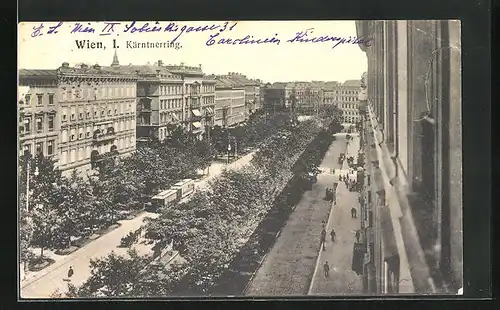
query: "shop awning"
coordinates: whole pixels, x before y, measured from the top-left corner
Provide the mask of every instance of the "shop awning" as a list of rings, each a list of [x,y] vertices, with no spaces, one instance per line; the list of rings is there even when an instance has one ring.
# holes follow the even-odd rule
[[[173,113],[171,114],[173,119],[177,121],[179,121],[179,119],[177,115],[178,114]]]
[[[206,108],[208,113],[211,114],[215,113],[214,112],[212,108],[210,107],[208,107]]]
[[[198,117],[202,116],[201,112],[197,109],[193,109],[192,111],[193,115]]]
[[[192,125],[196,128],[201,128],[201,126],[202,126],[200,122],[193,122]]]

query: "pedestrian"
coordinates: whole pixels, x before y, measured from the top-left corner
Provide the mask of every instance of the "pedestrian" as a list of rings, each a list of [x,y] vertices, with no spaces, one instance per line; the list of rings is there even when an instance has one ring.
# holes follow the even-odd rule
[[[74,271],[72,267],[73,266],[70,266],[68,272],[68,279],[70,279],[74,273]]]
[[[356,218],[357,216],[357,212],[356,208],[352,207],[354,208],[351,208],[351,216],[352,218]]]
[[[326,250],[325,246],[326,236],[326,231],[324,227],[323,228],[321,232],[320,247],[321,245],[324,252]]]
[[[330,234],[331,236],[331,241],[334,242],[335,242],[335,240],[336,234],[334,229],[332,229]]]
[[[356,235],[356,242],[359,243],[360,241],[360,230],[358,230],[360,229],[356,230],[355,237]]]
[[[327,260],[324,265],[324,271],[325,277],[329,277],[329,274],[330,268]]]

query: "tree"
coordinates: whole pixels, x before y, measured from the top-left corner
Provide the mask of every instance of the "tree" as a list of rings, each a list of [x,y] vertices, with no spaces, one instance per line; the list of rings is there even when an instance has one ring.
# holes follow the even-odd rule
[[[113,252],[106,257],[90,261],[91,274],[87,281],[78,288],[70,288],[66,295],[72,297],[135,297],[164,296],[170,293],[175,284],[181,277],[183,270],[185,270],[184,266],[175,266],[160,268],[151,265],[153,259],[149,256],[139,256],[135,250],[130,249],[127,256],[120,256]]]
[[[74,170],[69,178],[64,178],[57,190],[52,196],[55,201],[54,206],[54,211],[56,212],[58,220],[58,226],[55,246],[59,248],[71,247],[71,237],[75,237],[83,235],[88,227],[89,219],[93,217],[95,212],[91,207],[92,203],[92,198],[91,189],[88,182],[86,181]]]
[[[34,205],[50,198],[50,195],[53,191],[55,185],[61,182],[61,172],[56,168],[54,159],[44,157],[42,153],[35,156],[27,153],[19,158],[19,192],[23,194],[25,199],[26,197],[28,166],[29,168],[29,187],[30,191],[29,196],[29,209],[32,209]],[[27,201],[23,200],[24,205]]]
[[[37,204],[33,209],[31,213],[32,223],[33,221],[33,228],[32,245],[40,247],[40,259],[44,258],[43,257],[43,252],[45,248],[52,245],[54,240],[56,236],[55,232],[58,231],[59,225],[59,219],[57,215],[57,211],[49,205],[45,204]]]
[[[90,263],[91,275],[87,280],[78,290],[77,294],[81,297],[97,297],[101,296],[110,297],[134,297],[134,292],[137,285],[137,280],[142,270],[146,267],[149,262],[148,258],[139,256],[135,250],[129,250],[128,257],[121,256],[112,251],[107,257],[96,259],[91,259]]]

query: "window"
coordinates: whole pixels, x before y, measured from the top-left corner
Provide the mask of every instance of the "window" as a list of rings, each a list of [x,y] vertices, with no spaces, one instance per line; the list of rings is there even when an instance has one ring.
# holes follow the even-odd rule
[[[47,104],[52,105],[54,104],[54,94],[50,94],[48,95],[49,101],[49,103]]]
[[[28,135],[31,131],[31,120],[29,118],[25,118],[24,121],[24,125],[25,131]]]
[[[78,137],[79,139],[83,139],[83,134],[84,133],[80,132]]]
[[[42,118],[41,116],[36,118],[37,128],[37,132],[39,132],[43,131],[43,116]]]
[[[86,133],[86,137],[89,138],[90,136],[90,131],[87,131]]]
[[[104,117],[105,116],[105,112],[103,109],[101,112],[101,117]]]
[[[71,115],[71,120],[75,120],[75,115],[73,112]]]
[[[114,110],[114,114],[117,115],[118,115],[118,109],[115,108]]]
[[[25,97],[25,101],[26,105],[30,105],[31,104],[30,99],[31,99],[31,95],[30,94],[26,94]]]
[[[41,94],[37,94],[37,105],[43,105],[43,95]]]
[[[110,108],[108,111],[108,116],[111,116],[112,115],[112,111]]]
[[[98,112],[96,109],[94,112],[94,117],[98,118],[96,117],[98,117]]]
[[[36,153],[39,154],[43,154],[43,142],[39,142],[41,143],[37,143],[36,146]]]
[[[54,151],[54,141],[48,141],[47,144],[47,155],[53,155]]]
[[[49,131],[55,130],[54,129],[54,115],[49,115],[48,122],[48,127]]]
[[[75,134],[71,134],[71,141],[74,141],[76,138]]]
[[[84,119],[84,117],[83,113],[80,112],[79,114],[79,118],[80,120]]]

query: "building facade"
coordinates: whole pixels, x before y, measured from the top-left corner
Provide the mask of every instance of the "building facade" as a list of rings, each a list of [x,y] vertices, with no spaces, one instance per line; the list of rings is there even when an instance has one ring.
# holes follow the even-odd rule
[[[18,121],[19,129],[18,133],[19,141],[19,155],[24,155],[25,151],[31,154],[37,154],[41,153],[45,156],[50,157],[56,156],[57,152],[59,131],[59,123],[57,117],[57,94],[58,90],[57,85],[57,72],[54,70],[20,70],[20,85],[18,88]]]
[[[256,80],[250,79],[247,76],[240,73],[230,72],[226,75],[219,75],[216,77],[226,79],[232,82],[234,87],[243,88],[245,91],[245,103],[246,107],[245,112],[245,117],[247,120],[249,116],[255,112],[260,109],[260,80]]]
[[[200,64],[198,67],[192,66],[187,66],[182,63],[179,65],[166,65],[165,68],[173,74],[181,77],[183,84],[182,90],[183,104],[183,114],[182,119],[185,129],[189,132],[195,135],[201,139],[204,133],[215,124],[214,116],[215,114],[215,87],[216,81],[214,77],[205,75]]]
[[[363,78],[362,89],[366,87],[360,95],[363,118],[362,143],[366,174],[363,183],[365,187],[361,204],[366,251],[364,272],[366,288],[369,292],[378,294],[409,293],[431,294],[444,292],[454,294],[463,286],[462,217],[461,79],[460,25],[458,21],[362,21],[356,22],[358,37],[378,37],[371,46],[360,46],[368,57],[368,72]]]
[[[64,63],[58,70],[20,70],[20,86],[29,86],[30,92],[36,94],[36,103],[30,96],[29,105],[35,104],[38,108],[34,110],[33,116],[26,117],[26,107],[23,114],[25,127],[24,132],[27,132],[29,122],[33,121],[37,124],[35,128],[37,134],[43,133],[45,128],[50,132],[42,141],[38,140],[40,136],[33,137],[33,142],[38,151],[42,150],[48,154],[55,153],[58,167],[65,173],[74,169],[81,171],[91,169],[93,165],[105,157],[118,155],[126,155],[132,153],[135,149],[136,128],[135,123],[136,87],[137,79],[133,76],[111,72],[97,65],[90,67],[83,64],[78,67],[69,67],[69,63]],[[25,139],[21,139],[23,148],[27,149],[31,142]],[[40,115],[43,110],[45,115]]]
[[[195,67],[182,65],[166,65],[160,60],[153,64],[141,65],[119,65],[116,53],[112,65],[107,69],[111,71],[136,75],[138,79],[137,84],[137,142],[144,142],[154,140],[163,141],[169,137],[174,130],[180,126],[187,132],[191,133],[201,139],[202,135],[208,128],[214,126],[215,98],[215,80],[206,76],[202,71],[201,66]]]
[[[246,121],[245,88],[236,86],[234,82],[228,79],[222,78],[218,78],[215,87],[215,110],[214,125],[224,128],[230,128]]]

